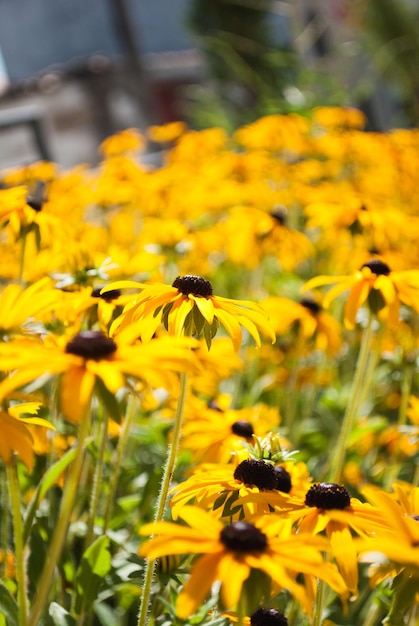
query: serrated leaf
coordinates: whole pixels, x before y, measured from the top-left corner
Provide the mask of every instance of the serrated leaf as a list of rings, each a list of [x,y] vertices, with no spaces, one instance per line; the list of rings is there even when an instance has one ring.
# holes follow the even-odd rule
[[[103,579],[111,568],[111,556],[109,551],[110,539],[106,536],[101,536],[90,546],[89,546],[83,555],[81,563],[76,574],[76,588],[77,592],[76,605],[76,610],[79,614],[82,610],[87,612],[92,606],[97,597],[99,587]]]
[[[52,602],[49,608],[49,617],[47,622],[47,626],[76,626],[77,623],[74,617],[73,617],[62,607],[55,602]]]
[[[15,600],[10,593],[8,589],[4,585],[0,583],[0,613],[5,617],[7,626],[18,626],[19,622],[18,613],[18,608],[17,604]]]

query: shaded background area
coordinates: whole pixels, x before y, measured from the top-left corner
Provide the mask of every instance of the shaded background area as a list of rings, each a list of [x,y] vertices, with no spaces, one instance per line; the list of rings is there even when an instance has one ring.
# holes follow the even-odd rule
[[[221,125],[230,130],[265,114],[294,111],[306,114],[313,106],[330,104],[359,106],[366,112],[370,130],[384,130],[391,127],[416,125],[419,117],[419,51],[418,22],[419,8],[414,0],[292,0],[88,0],[1,0],[0,9],[0,167],[17,164],[43,157],[51,158],[66,167],[82,162],[94,163],[97,158],[97,145],[105,136],[126,127],[146,128],[149,124],[184,119],[193,127]]]

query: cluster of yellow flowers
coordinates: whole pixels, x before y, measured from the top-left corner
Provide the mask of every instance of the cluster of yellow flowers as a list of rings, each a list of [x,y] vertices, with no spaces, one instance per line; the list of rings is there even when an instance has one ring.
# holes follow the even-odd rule
[[[0,236],[2,255],[0,299],[0,421],[1,431],[0,607],[14,626],[62,623],[135,624],[141,587],[142,599],[138,625],[173,623],[176,619],[205,624],[250,623],[255,626],[361,623],[414,624],[418,614],[419,552],[419,399],[417,393],[419,286],[419,207],[414,190],[419,163],[419,136],[417,130],[398,130],[385,134],[365,132],[363,115],[354,109],[318,108],[308,117],[272,114],[236,131],[231,138],[219,128],[196,132],[179,123],[149,129],[149,137],[162,144],[163,163],[158,167],[143,166],[139,156],[146,139],[136,130],[126,130],[102,142],[102,161],[96,169],[81,165],[65,173],[52,163],[38,163],[0,173]],[[160,495],[156,472],[164,465]],[[9,514],[13,523],[13,541],[7,530]],[[173,521],[165,521],[168,501]]]

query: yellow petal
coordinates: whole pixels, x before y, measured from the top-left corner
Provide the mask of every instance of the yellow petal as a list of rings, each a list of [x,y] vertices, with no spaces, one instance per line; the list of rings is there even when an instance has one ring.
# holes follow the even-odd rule
[[[60,401],[63,414],[71,421],[75,423],[80,423],[84,417],[92,395],[95,381],[95,377],[92,373],[88,372],[82,367],[73,367],[64,373],[61,379]]]
[[[246,562],[234,557],[233,553],[226,553],[220,561],[217,573],[217,578],[222,582],[221,591],[221,595],[223,607],[227,609],[232,608],[236,605],[240,597],[241,590],[244,582],[249,576],[250,572],[250,567]]]
[[[211,299],[203,297],[195,296],[191,295],[190,298],[193,299],[202,315],[209,324],[213,324],[214,314],[214,305]]]
[[[356,315],[358,310],[364,303],[370,291],[370,285],[364,281],[360,281],[352,287],[346,303],[345,305],[344,320],[346,327],[350,329],[354,328],[356,321]]]
[[[215,579],[217,572],[220,559],[223,554],[217,553],[215,554],[208,554],[200,558],[193,567],[189,580],[178,597],[176,613],[179,618],[186,619],[191,616],[202,603],[210,590],[211,586]]]

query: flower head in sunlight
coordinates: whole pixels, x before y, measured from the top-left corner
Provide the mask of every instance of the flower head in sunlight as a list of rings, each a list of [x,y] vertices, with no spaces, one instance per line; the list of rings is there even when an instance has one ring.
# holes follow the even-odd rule
[[[376,583],[387,577],[393,577],[404,570],[408,570],[411,576],[419,577],[419,491],[413,488],[409,490],[399,485],[396,489],[396,495],[387,493],[379,488],[371,486],[366,486],[362,489],[362,493],[373,506],[380,510],[383,520],[383,525],[371,537],[364,537],[357,541],[357,549],[359,553],[365,555],[361,560],[372,561],[368,553],[372,553],[374,564],[370,571],[372,581]],[[381,553],[385,557],[384,561],[377,563],[377,553]]]
[[[175,140],[179,138],[187,129],[185,123],[180,121],[174,121],[163,125],[157,126],[153,126],[149,127],[147,133],[151,140],[155,142],[170,142]]]
[[[303,287],[304,291],[321,286],[335,284],[326,295],[322,304],[327,308],[334,299],[345,291],[349,291],[344,312],[344,321],[347,328],[355,328],[357,310],[366,303],[371,311],[375,314],[379,313],[391,325],[396,324],[399,318],[399,312],[401,303],[419,312],[419,270],[413,270],[392,272],[389,266],[384,262],[378,259],[373,259],[366,263],[356,272],[352,275],[346,276],[318,276],[309,280]]]
[[[118,156],[122,154],[131,154],[143,149],[145,144],[145,138],[135,129],[126,129],[116,134],[106,138],[100,145],[100,151],[107,157]]]
[[[23,403],[13,404],[6,410],[0,410],[0,422],[2,434],[0,438],[0,457],[6,465],[11,463],[14,455],[16,453],[29,471],[32,470],[34,463],[35,443],[30,426],[37,426],[54,430],[54,426],[46,420],[37,416],[38,411],[40,406],[40,402],[21,402]]]
[[[346,589],[336,570],[322,559],[321,550],[327,549],[327,544],[322,538],[293,532],[291,522],[272,515],[252,519],[252,522],[238,521],[225,526],[206,512],[196,507],[184,507],[181,516],[188,527],[169,522],[144,525],[140,531],[142,535],[154,534],[152,538],[140,547],[140,554],[151,559],[164,555],[189,553],[202,555],[194,564],[189,579],[178,597],[177,606],[177,616],[185,619],[194,613],[209,592],[213,582],[217,580],[221,582],[221,599],[224,609],[234,609],[239,600],[243,585],[253,570],[263,571],[279,589],[287,589],[309,614],[312,609],[303,586],[295,580],[298,573],[319,576],[339,593]]]
[[[16,284],[10,284],[6,286],[0,294],[0,335],[9,333],[12,331],[22,330],[21,326],[32,319],[38,319],[48,311],[51,311],[60,301],[61,295],[59,291],[53,288],[51,280],[45,277],[25,289]]]
[[[301,507],[301,499],[293,497],[290,493],[292,489],[292,481],[290,473],[281,465],[275,465],[260,459],[253,459],[246,453],[244,459],[236,464],[204,463],[197,467],[191,477],[175,486],[172,490],[173,496],[171,502],[173,519],[176,519],[185,505],[193,503],[207,510],[212,510],[215,516],[227,519],[241,519],[257,514],[266,514],[274,509],[278,511],[290,510],[296,507]]]
[[[277,408],[268,406],[261,403],[253,407],[239,409],[221,408],[217,402],[207,405],[201,400],[195,399],[186,407],[185,422],[183,428],[182,446],[186,449],[191,451],[194,459],[203,462],[226,463],[230,460],[233,450],[243,450],[242,441],[253,441],[253,435],[263,436],[280,425],[281,419]]]
[[[278,337],[294,329],[299,339],[298,345],[304,350],[309,348],[322,351],[331,356],[336,355],[342,345],[342,326],[335,318],[325,311],[321,305],[316,300],[306,297],[297,302],[288,298],[278,297],[270,297],[261,303],[268,315]]]
[[[171,387],[175,382],[173,373],[190,369],[194,363],[194,355],[191,349],[195,343],[193,339],[167,337],[155,340],[146,345],[142,344],[132,344],[132,338],[127,331],[114,340],[101,331],[82,331],[70,339],[63,337],[57,339],[48,336],[44,343],[27,339],[17,339],[0,345],[0,357],[3,369],[11,371],[11,375],[0,383],[0,398],[10,392],[38,379],[40,385],[53,375],[60,375],[60,398],[62,413],[71,421],[77,423],[82,421],[95,389],[106,406],[111,408],[115,406],[114,395],[118,390],[129,387],[129,379],[139,379],[154,387]]]
[[[364,537],[366,533],[376,531],[382,524],[382,517],[379,510],[352,497],[349,492],[344,486],[333,483],[316,483],[311,486],[305,496],[303,508],[290,514],[294,520],[299,519],[299,531],[316,535],[324,531],[329,539],[332,551],[342,575],[348,588],[355,597],[358,592],[358,566],[356,546],[351,529]]]
[[[209,347],[221,323],[231,338],[236,351],[240,348],[242,337],[241,327],[245,327],[259,346],[260,342],[259,330],[275,342],[275,334],[263,309],[257,304],[251,301],[235,300],[213,295],[212,285],[209,281],[199,276],[188,275],[177,277],[171,286],[159,283],[149,285],[130,281],[119,281],[102,290],[104,294],[108,289],[141,288],[141,294],[133,296],[132,301],[126,305],[122,314],[111,327],[111,335],[128,327],[137,328],[142,341],[149,341],[163,321],[170,335],[203,335]]]

